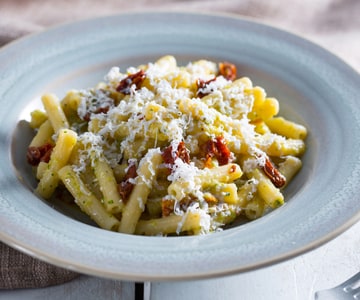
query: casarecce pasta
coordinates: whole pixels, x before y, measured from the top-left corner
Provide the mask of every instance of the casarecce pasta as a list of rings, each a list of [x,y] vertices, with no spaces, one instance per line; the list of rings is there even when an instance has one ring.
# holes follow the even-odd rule
[[[80,209],[87,214],[102,228],[128,234],[167,235],[204,234],[221,230],[241,216],[253,219],[261,217],[267,212],[284,204],[283,189],[301,168],[307,130],[304,126],[279,116],[279,103],[277,99],[267,96],[263,88],[255,86],[248,77],[237,78],[236,66],[227,62],[216,63],[208,60],[193,61],[183,66],[178,65],[175,57],[167,55],[154,62],[129,68],[124,72],[114,66],[98,85],[84,90],[71,90],[61,100],[52,94],[45,94],[42,98],[44,109],[31,112],[30,126],[35,130],[35,135],[29,146],[27,154],[28,162],[33,165],[39,182],[35,192],[40,196],[50,201],[55,189],[67,189]]]

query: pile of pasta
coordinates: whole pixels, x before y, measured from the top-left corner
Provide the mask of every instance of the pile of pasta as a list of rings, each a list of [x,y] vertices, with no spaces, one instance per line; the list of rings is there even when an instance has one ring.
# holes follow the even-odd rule
[[[237,77],[236,65],[228,62],[217,63],[202,59],[179,67],[175,58],[169,55],[160,58],[155,62],[128,68],[122,73],[119,67],[113,67],[100,83],[93,87],[82,90],[71,90],[60,100],[54,93],[41,96],[44,109],[31,112],[30,124],[35,133],[27,152],[27,160],[33,166],[38,182],[36,193],[45,199],[51,199],[56,191],[66,191],[80,209],[102,228],[129,234],[170,236],[205,234],[222,230],[241,216],[253,220],[284,204],[283,190],[302,166],[301,157],[305,150],[306,127],[279,116],[279,101],[267,96],[264,89],[253,85],[248,77]]]

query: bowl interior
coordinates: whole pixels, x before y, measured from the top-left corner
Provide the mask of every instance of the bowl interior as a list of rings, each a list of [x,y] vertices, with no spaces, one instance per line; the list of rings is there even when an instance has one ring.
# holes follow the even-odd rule
[[[318,122],[314,124],[314,116],[323,113],[321,106],[317,107],[309,96],[305,95],[294,86],[290,86],[287,82],[273,75],[250,65],[246,65],[241,62],[236,62],[240,75],[250,77],[254,85],[258,85],[266,89],[268,96],[275,97],[280,101],[280,115],[304,125],[310,130],[310,134],[306,141],[307,145],[306,154],[302,157],[304,166],[302,170],[284,191],[286,202],[290,202],[295,194],[308,182],[312,180],[311,174],[318,155],[319,150],[314,138],[317,135],[326,135],[326,125]],[[76,68],[71,68],[62,74],[61,78],[54,78],[48,81],[42,88],[41,92],[45,93],[47,91],[55,93],[61,98],[71,89],[82,89],[94,86],[103,79],[112,66],[120,66],[121,69],[125,69],[130,66],[136,66],[145,63],[154,61],[160,57],[155,55],[151,57],[127,57],[124,62],[121,59],[103,64],[90,66],[86,65],[82,69]],[[32,191],[36,188],[37,184],[32,168],[26,161],[26,150],[34,134],[28,123],[31,111],[37,108],[43,110],[41,102],[41,94],[37,93],[29,97],[24,108],[19,111],[20,120],[18,122],[12,137],[12,142],[11,153],[15,169],[21,181],[28,189]],[[96,225],[85,214],[81,213],[77,206],[65,202],[60,198],[56,196],[49,201],[39,200],[49,205],[51,209],[55,209],[67,216],[90,225]],[[203,58],[198,56],[182,56],[180,55],[176,57],[179,65],[184,65],[192,61]],[[222,57],[211,57],[210,59],[214,61],[221,61]],[[72,65],[76,62],[69,62]]]

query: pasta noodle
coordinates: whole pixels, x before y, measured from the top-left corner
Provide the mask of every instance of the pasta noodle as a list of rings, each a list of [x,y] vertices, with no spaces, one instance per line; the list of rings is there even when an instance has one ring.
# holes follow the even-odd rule
[[[36,110],[31,113],[30,127],[34,129],[35,135],[28,148],[27,159],[36,171],[36,177],[39,181],[36,190],[38,195],[50,201],[56,190],[67,189],[80,209],[104,229],[129,234],[152,235],[196,235],[220,231],[229,226],[238,218],[256,219],[286,203],[283,190],[301,168],[301,156],[305,151],[306,127],[278,115],[281,106],[277,99],[267,96],[265,89],[256,85],[247,77],[237,78],[236,66],[227,62],[216,63],[208,60],[193,61],[183,66],[178,65],[175,57],[169,55],[160,58],[155,62],[129,68],[124,72],[114,66],[98,85],[84,90],[71,90],[60,100],[53,94],[45,94],[42,98],[44,111]]]
[[[119,231],[125,233],[135,233],[137,223],[140,218],[141,214],[145,209],[147,198],[154,183],[159,166],[161,162],[161,155],[158,151],[154,150],[149,152],[141,161],[137,173],[137,179],[135,183],[135,186],[131,193],[127,203],[124,208],[120,225]]]
[[[66,165],[77,139],[77,135],[74,131],[65,129],[60,129],[58,135],[56,145],[53,150],[51,154],[49,162],[46,169],[43,173],[40,180],[38,185],[36,191],[39,195],[47,199],[51,197],[58,185],[59,179],[58,172],[62,167]]]

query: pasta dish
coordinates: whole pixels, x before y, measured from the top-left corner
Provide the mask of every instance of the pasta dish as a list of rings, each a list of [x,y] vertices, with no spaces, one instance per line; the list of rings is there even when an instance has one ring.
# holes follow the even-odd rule
[[[35,193],[49,202],[55,193],[61,192],[64,197],[69,197],[101,228],[128,234],[149,235],[196,235],[220,231],[241,216],[253,220],[284,204],[283,190],[301,168],[301,156],[304,152],[307,129],[302,125],[279,116],[279,103],[277,99],[267,96],[264,89],[253,84],[249,78],[237,76],[236,66],[228,62],[217,63],[202,59],[179,67],[175,57],[169,55],[160,58],[155,62],[128,68],[123,73],[118,66],[111,68],[105,78],[94,87],[82,90],[69,90],[61,100],[55,94],[44,94],[42,98],[43,110],[32,110],[30,124],[35,134],[28,148],[27,160],[33,167],[38,183]]]

